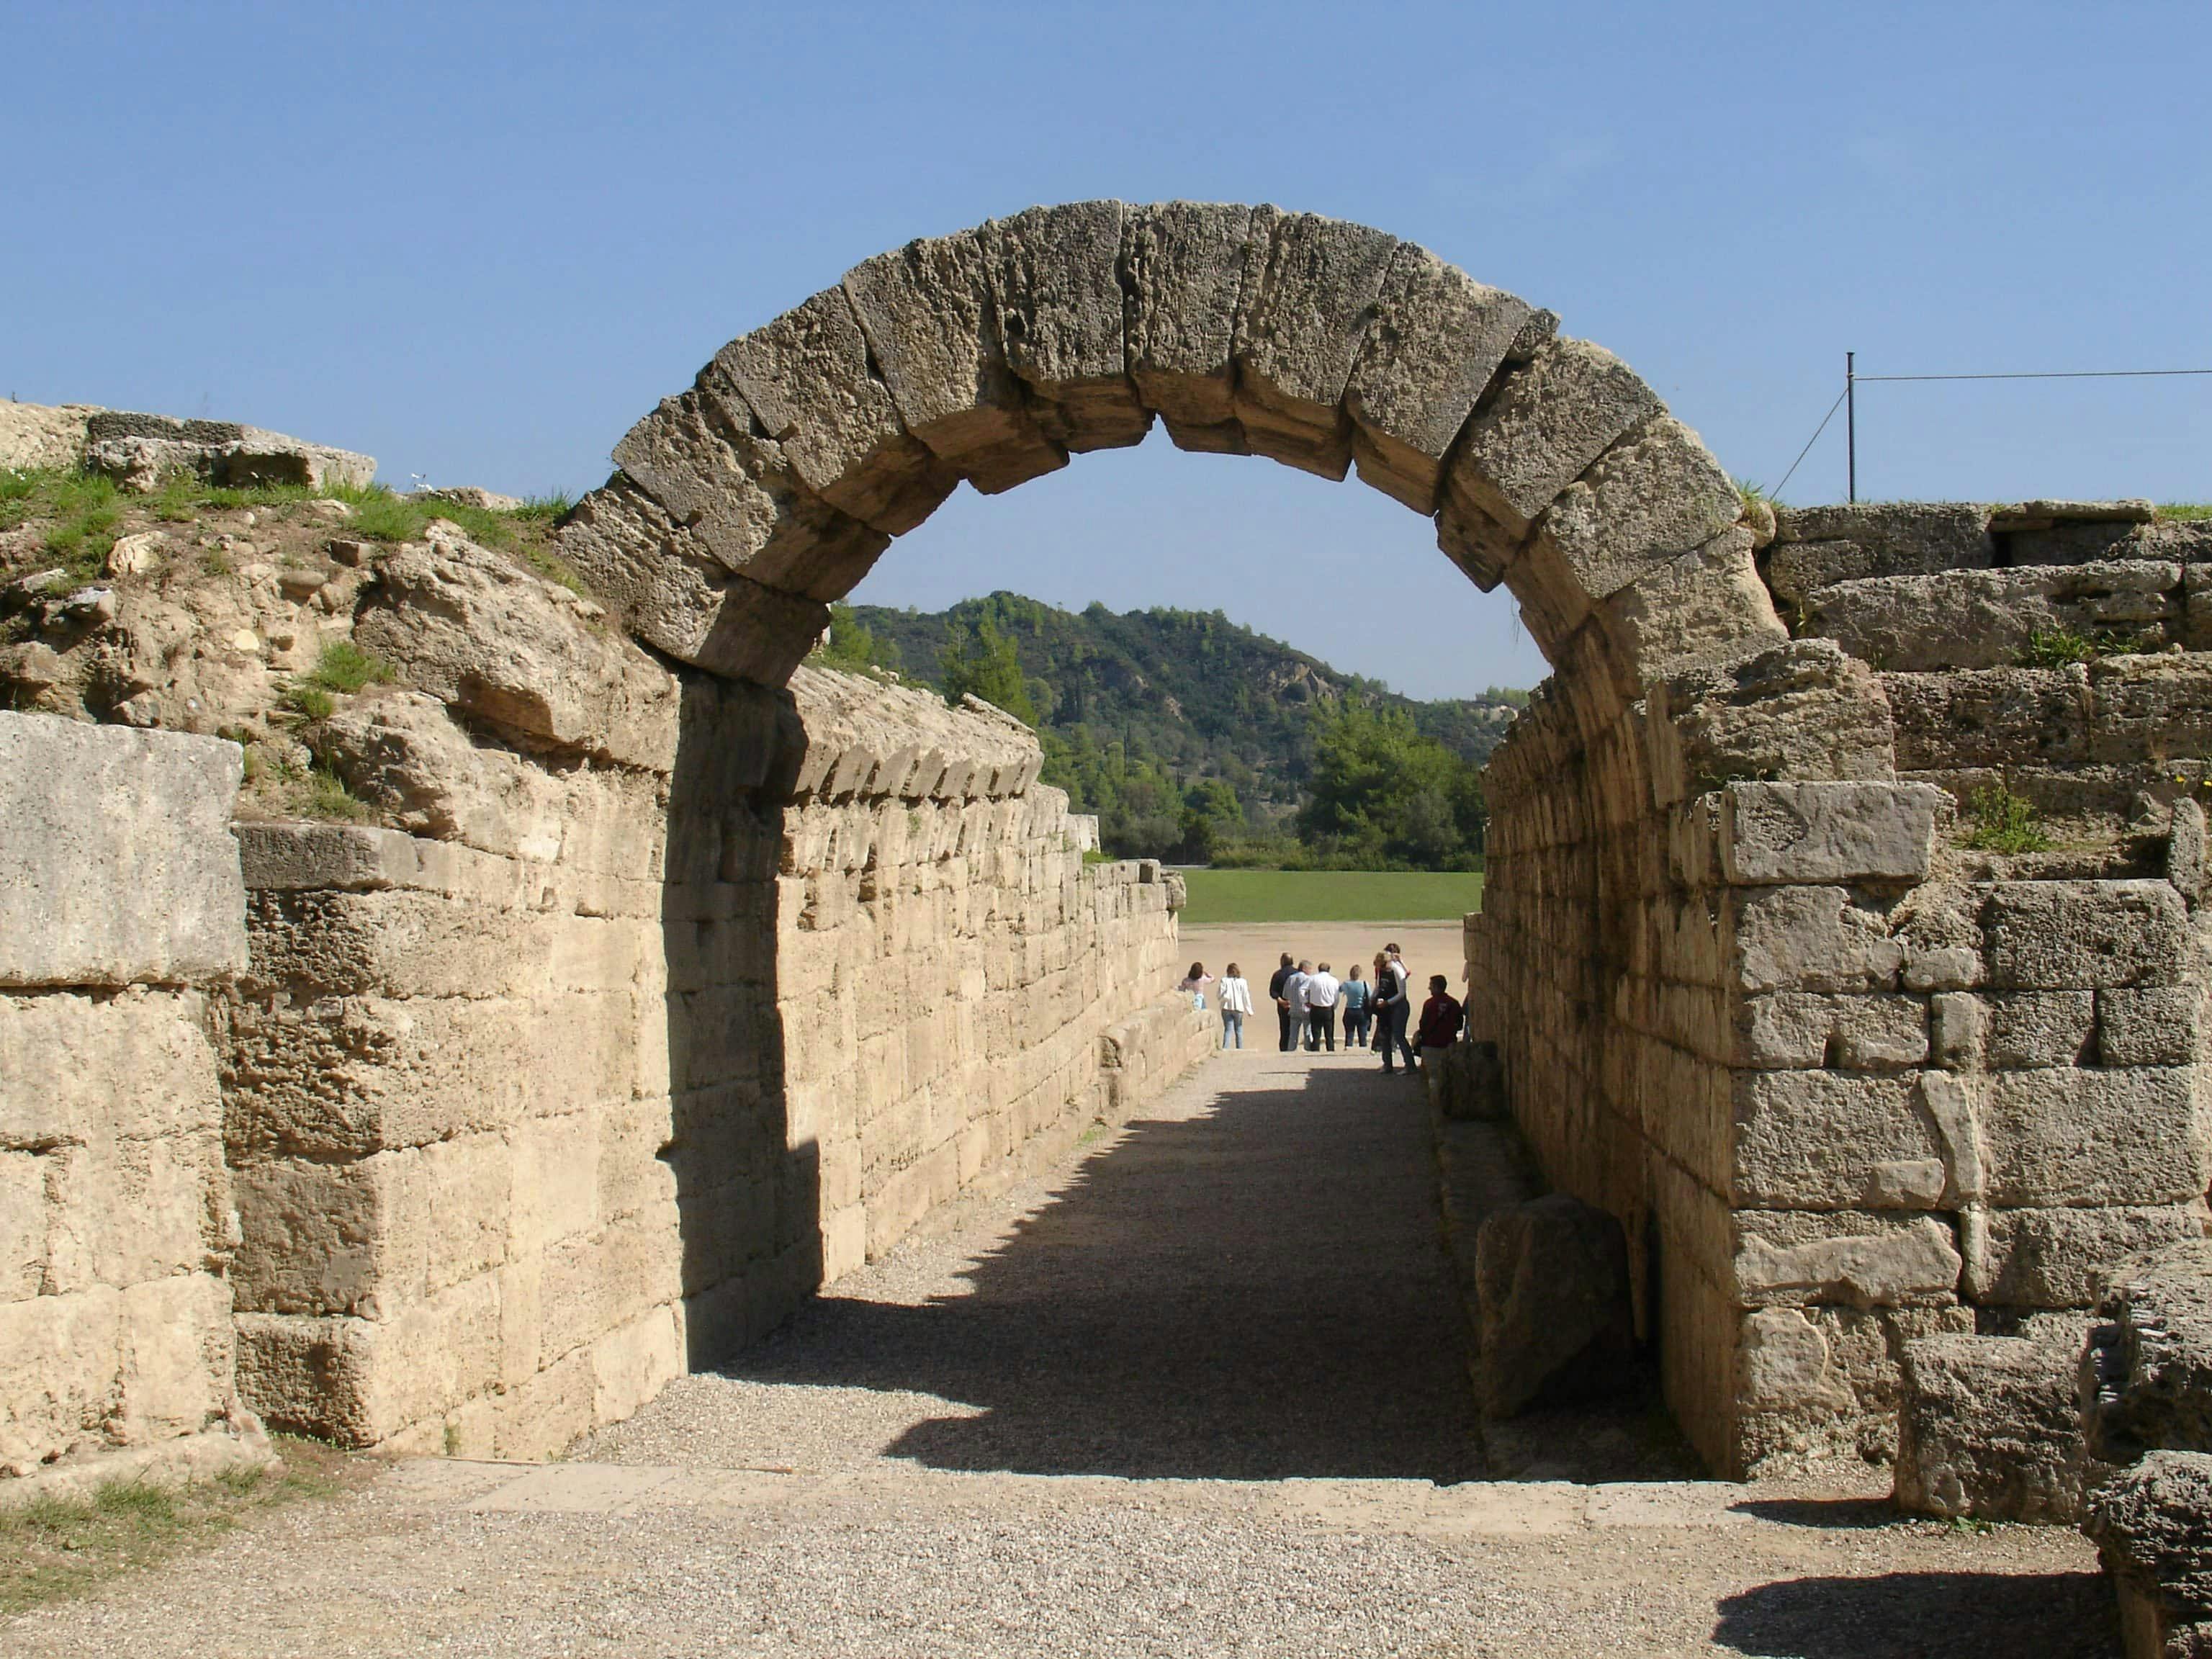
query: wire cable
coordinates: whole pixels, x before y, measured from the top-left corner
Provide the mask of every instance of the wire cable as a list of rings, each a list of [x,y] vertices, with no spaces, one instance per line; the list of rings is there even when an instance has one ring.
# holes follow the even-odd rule
[[[1791,465],[1769,495],[1770,499],[1778,498],[1783,489],[1816,442],[1848,394],[1848,390],[1839,394]]]
[[[2032,372],[1984,374],[1856,375],[1859,383],[1881,382],[1950,381],[2069,379],[2085,378],[2145,378],[2212,375],[2212,368],[2156,370]]]

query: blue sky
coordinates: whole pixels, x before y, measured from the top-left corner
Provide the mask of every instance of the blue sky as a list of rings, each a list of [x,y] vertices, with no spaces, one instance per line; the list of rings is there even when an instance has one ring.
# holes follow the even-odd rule
[[[1778,479],[1836,393],[1846,348],[1865,373],[2212,366],[2212,122],[2204,115],[2212,8],[2121,6],[845,5],[137,6],[6,3],[7,256],[0,258],[0,394],[238,418],[377,454],[385,476],[536,492],[589,487],[623,430],[717,349],[881,249],[1033,204],[1099,196],[1267,200],[1380,225],[1537,302],[1635,364],[1740,477]],[[1002,586],[1058,602],[1213,608],[1423,696],[1532,682],[1543,670],[1503,595],[1479,596],[1436,555],[1424,523],[1378,495],[1255,461],[1180,455],[1158,437],[987,501],[965,492],[890,552],[856,597],[928,607]],[[2212,379],[1867,387],[1859,405],[1862,494],[1891,497],[2212,496]],[[1798,502],[1841,498],[1840,419],[1786,492]]]

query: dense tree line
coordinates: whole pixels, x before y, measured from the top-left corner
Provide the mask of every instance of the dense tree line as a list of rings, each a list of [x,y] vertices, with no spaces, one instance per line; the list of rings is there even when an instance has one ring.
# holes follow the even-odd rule
[[[1001,592],[935,614],[838,605],[817,662],[848,670],[889,669],[957,700],[971,693],[1037,727],[1045,756],[1044,781],[1067,790],[1074,810],[1098,815],[1103,844],[1115,855],[1158,857],[1180,862],[1371,869],[1471,867],[1480,860],[1485,823],[1479,768],[1526,694],[1494,690],[1481,698],[1422,702],[1403,697],[1212,614],[1158,610],[1117,615],[1097,605],[1075,614]]]

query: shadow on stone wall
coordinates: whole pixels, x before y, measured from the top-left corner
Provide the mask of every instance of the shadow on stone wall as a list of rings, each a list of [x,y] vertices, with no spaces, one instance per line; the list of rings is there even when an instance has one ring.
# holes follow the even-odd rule
[[[782,808],[805,751],[806,738],[789,693],[693,676],[685,684],[677,757],[670,781],[662,925],[669,981],[666,1005],[670,1139],[659,1153],[673,1173],[678,1211],[689,1368],[701,1370],[725,1360],[787,1318],[822,1279],[818,1153],[811,1139],[791,1145],[777,971],[777,879],[782,848]]]
[[[786,1333],[726,1370],[750,1381],[927,1393],[984,1408],[979,1415],[935,1419],[910,1427],[885,1450],[942,1469],[1255,1480],[1304,1476],[1471,1479],[1480,1464],[1462,1339],[1439,1245],[1424,1098],[1384,1086],[1361,1070],[1316,1073],[1311,1087],[1232,1092],[1201,1118],[1136,1121],[971,1272],[972,1290],[911,1305],[826,1293]]]

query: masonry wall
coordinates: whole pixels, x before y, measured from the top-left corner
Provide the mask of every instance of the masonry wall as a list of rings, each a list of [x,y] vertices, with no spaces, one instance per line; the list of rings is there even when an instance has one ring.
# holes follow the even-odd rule
[[[1484,915],[1469,920],[1469,976],[1494,1015],[1516,1111],[1555,1182],[1621,1214],[1644,1249],[1638,1290],[1677,1415],[1716,1468],[1741,1473],[1893,1455],[1899,1347],[1908,1337],[1945,1329],[2007,1335],[2085,1320],[2104,1271],[2132,1253],[2205,1231],[2211,1163],[2203,1112],[2203,720],[2212,669],[2190,618],[2193,575],[2212,544],[2198,526],[2154,524],[2142,504],[2031,503],[2017,509],[1890,507],[1784,515],[1761,568],[1796,637],[1790,645],[1674,673],[1612,730],[1588,731],[1560,696],[1539,698],[1492,765],[1492,857]],[[1996,788],[2028,803],[2048,849],[2006,854],[1972,845]]]
[[[463,623],[441,643],[415,615],[366,630],[399,661],[410,688],[363,696],[325,725],[320,753],[360,797],[407,828],[287,823],[241,825],[252,965],[221,1011],[226,1144],[245,1237],[236,1267],[240,1389],[272,1423],[364,1446],[536,1456],[634,1410],[677,1373],[719,1360],[781,1321],[812,1289],[884,1250],[932,1207],[1046,1137],[1070,1138],[1111,1106],[1106,1035],[1134,1021],[1152,1072],[1171,1074],[1196,1057],[1199,1022],[1146,1017],[1172,979],[1175,890],[1152,868],[1082,863],[1083,825],[1036,777],[1035,737],[1000,715],[867,681],[802,670],[789,694],[674,676],[538,594],[520,633],[544,642],[539,662]],[[526,683],[555,646],[629,689],[620,703],[563,713],[561,683]],[[459,544],[438,550],[464,601],[512,578]]]
[[[231,1385],[231,1288],[226,1274],[236,1226],[222,1158],[216,1061],[203,1018],[209,990],[244,964],[237,857],[228,824],[241,764],[236,746],[210,739],[95,727],[43,715],[0,714],[0,1500],[14,1481],[130,1459],[137,1468],[180,1453],[208,1430],[245,1428]]]

